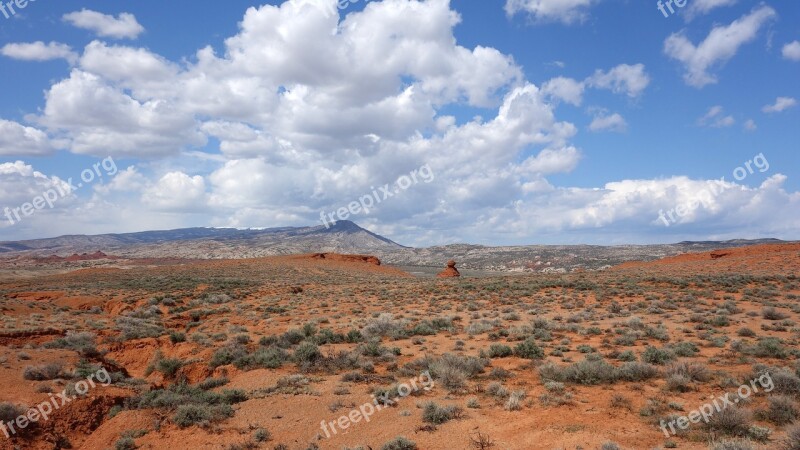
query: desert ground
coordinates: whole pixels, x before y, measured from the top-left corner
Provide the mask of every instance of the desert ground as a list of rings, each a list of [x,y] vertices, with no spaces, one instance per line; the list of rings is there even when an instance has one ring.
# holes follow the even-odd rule
[[[0,436],[0,449],[385,449],[800,449],[800,383],[800,244],[776,244],[683,255],[647,263],[627,263],[605,271],[449,278],[416,277],[368,258],[289,256],[242,260],[140,260],[38,261],[25,266],[4,267],[0,283],[0,421],[17,429]],[[725,395],[744,392],[750,394],[686,427],[661,428]],[[41,403],[53,405],[45,421]]]

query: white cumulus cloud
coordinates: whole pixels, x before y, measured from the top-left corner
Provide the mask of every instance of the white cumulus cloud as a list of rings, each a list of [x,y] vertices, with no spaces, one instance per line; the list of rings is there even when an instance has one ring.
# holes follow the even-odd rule
[[[784,111],[797,105],[797,100],[793,98],[789,97],[778,97],[773,105],[766,105],[762,108],[763,112],[768,113],[775,113]]]
[[[506,0],[505,7],[506,12],[510,15],[514,15],[523,12],[529,14],[534,20],[544,22],[560,22],[568,24],[585,20],[587,16],[589,7],[599,2],[599,0]]]
[[[78,58],[77,53],[73,52],[70,46],[62,43],[54,42],[46,43],[39,41],[30,43],[11,43],[4,45],[0,51],[1,54],[9,58],[27,61],[45,61],[57,59],[64,59],[73,64]]]
[[[785,44],[782,49],[782,54],[785,59],[793,61],[800,61],[800,41],[795,41]]]
[[[91,10],[83,9],[80,11],[72,12],[64,15],[62,19],[67,22],[76,27],[92,31],[99,36],[120,39],[126,38],[131,39],[135,39],[145,30],[143,26],[139,24],[134,15],[129,13],[121,13],[116,17]]]
[[[761,27],[778,16],[775,10],[768,6],[762,6],[726,26],[722,25],[715,26],[704,40],[697,45],[693,44],[683,32],[674,33],[665,40],[664,51],[668,56],[682,63],[685,69],[684,79],[687,84],[694,87],[700,88],[717,82],[717,77],[709,71],[726,62],[735,56],[741,46],[755,39]]]

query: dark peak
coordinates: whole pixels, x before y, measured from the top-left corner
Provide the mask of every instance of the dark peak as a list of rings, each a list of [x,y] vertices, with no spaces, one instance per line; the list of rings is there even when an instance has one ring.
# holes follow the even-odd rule
[[[339,220],[326,229],[322,229],[322,233],[341,233],[350,234],[363,233],[386,243],[401,247],[405,247],[391,240],[370,231],[361,227],[355,223],[349,220]]]
[[[347,232],[349,233],[361,231],[365,231],[365,230],[352,221],[346,220],[339,220],[332,225],[329,229],[329,231],[336,232]]]

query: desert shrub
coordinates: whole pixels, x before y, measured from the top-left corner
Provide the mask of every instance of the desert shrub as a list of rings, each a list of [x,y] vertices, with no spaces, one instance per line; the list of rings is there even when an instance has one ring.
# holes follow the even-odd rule
[[[119,339],[123,340],[127,340],[147,338],[156,338],[166,333],[160,318],[161,312],[155,305],[151,307],[139,309],[126,313],[115,320],[116,329],[120,332]]]
[[[364,356],[373,357],[379,357],[389,352],[389,351],[386,347],[382,346],[379,338],[371,338],[370,340],[361,344],[357,347],[357,351]]]
[[[418,450],[417,444],[412,441],[406,438],[401,436],[396,438],[389,442],[388,442],[381,447],[381,450]]]
[[[207,378],[194,386],[198,388],[203,390],[207,390],[222,386],[228,383],[230,381],[226,378]]]
[[[364,337],[360,331],[355,329],[353,329],[347,332],[345,339],[347,343],[357,343],[362,342],[364,341]]]
[[[751,425],[748,431],[748,436],[752,439],[759,442],[764,442],[768,441],[771,434],[772,434],[772,430],[767,427],[763,427],[756,425]]]
[[[473,378],[484,372],[485,368],[490,362],[485,359],[466,356],[461,356],[447,353],[434,361],[429,361],[425,363],[432,376],[446,388],[450,390],[456,390],[462,388],[466,379]]]
[[[788,357],[789,353],[781,339],[772,337],[760,339],[754,346],[745,348],[744,351],[749,354],[760,357],[769,357],[779,359],[784,359]]]
[[[642,381],[656,377],[659,373],[658,369],[651,365],[646,363],[632,362],[626,362],[617,369],[616,370],[617,374],[616,377],[625,381]]]
[[[415,336],[428,336],[434,335],[438,332],[429,322],[423,321],[414,326],[411,330],[410,333]]]
[[[634,346],[638,338],[635,334],[629,333],[616,337],[613,341],[615,345],[622,346]]]
[[[179,405],[173,417],[173,422],[181,428],[185,428],[197,424],[202,425],[213,422],[218,422],[233,416],[234,412],[230,405],[208,405],[191,404],[187,405]]]
[[[194,386],[183,384],[174,384],[165,389],[158,389],[147,392],[138,397],[129,400],[129,404],[134,408],[145,409],[153,408],[174,411],[173,420],[175,424],[183,428],[196,424],[205,425],[223,420],[232,416],[234,412],[231,404],[240,403],[248,398],[243,390],[224,390],[220,392],[207,391]]]
[[[155,362],[154,367],[155,370],[162,373],[165,377],[170,378],[174,377],[177,372],[184,364],[182,360],[175,358],[160,358]]]
[[[800,396],[800,377],[786,369],[768,367],[764,365],[756,365],[754,368],[754,374],[753,378],[759,378],[763,376],[768,375],[774,385],[773,394],[782,394],[792,396]]]
[[[800,450],[800,424],[796,424],[786,429],[786,436],[781,444],[781,450]]]
[[[263,428],[258,428],[254,433],[253,438],[255,442],[265,442],[269,441],[273,438],[272,437],[271,433],[267,430]]]
[[[317,345],[310,341],[304,341],[296,348],[293,357],[295,361],[299,364],[307,364],[312,363],[322,357],[322,354]]]
[[[132,398],[129,402],[132,407],[140,409],[160,409],[175,410],[178,406],[191,404],[200,405],[229,405],[243,401],[246,397],[244,391],[238,390],[224,390],[220,392],[209,391],[201,389],[195,386],[190,386],[182,383],[169,386],[168,388],[152,390],[145,393],[138,397]]]
[[[180,343],[186,341],[186,334],[182,332],[173,331],[169,333],[170,339],[170,341],[174,344]]]
[[[692,388],[692,381],[689,377],[684,374],[678,373],[675,373],[667,375],[666,380],[666,387],[669,391],[678,392],[689,392]]]
[[[645,334],[648,337],[662,341],[666,342],[670,340],[669,334],[667,329],[662,326],[656,327],[647,327]]]
[[[508,411],[519,411],[522,407],[522,401],[526,396],[525,391],[515,391],[511,393],[506,402],[503,408]]]
[[[711,374],[706,366],[700,363],[690,362],[674,362],[665,369],[665,376],[680,375],[693,382],[707,382],[711,378]]]
[[[395,321],[392,314],[387,313],[383,313],[376,319],[371,322],[362,329],[362,333],[366,338],[379,337],[384,337],[396,335],[403,330],[403,323],[399,321]]]
[[[773,307],[767,307],[762,310],[762,316],[764,319],[776,321],[779,320],[783,320],[789,317],[788,315],[779,311]]]
[[[502,358],[510,356],[513,354],[513,350],[509,346],[501,344],[491,344],[491,345],[488,351],[488,356],[491,358]]]
[[[648,346],[642,355],[642,360],[649,363],[659,365],[663,365],[675,358],[675,355],[670,351],[666,349],[659,349],[655,347]]]
[[[241,356],[235,359],[233,363],[238,369],[249,370],[261,368],[275,369],[281,367],[283,363],[289,359],[289,357],[285,350],[278,347],[271,347],[267,348],[258,348],[255,352]]]
[[[247,351],[246,347],[239,345],[227,345],[216,350],[213,354],[209,364],[212,367],[216,367],[224,365],[232,364],[234,361],[247,355]]]
[[[472,336],[484,333],[490,331],[494,329],[494,325],[485,320],[481,320],[480,322],[473,322],[468,325],[465,330],[468,334]]]
[[[530,359],[532,360],[537,359],[543,359],[545,355],[544,350],[536,344],[534,340],[529,338],[522,342],[516,345],[514,351],[515,355],[521,358]]]
[[[737,331],[737,335],[743,337],[754,337],[757,335],[752,329],[745,327],[743,327]]]
[[[746,440],[737,439],[735,440],[723,440],[719,442],[714,443],[710,446],[710,450],[755,450],[754,445],[750,441]]]
[[[463,410],[458,406],[454,405],[440,406],[433,402],[427,402],[423,408],[423,421],[436,425],[442,424],[454,419],[457,419],[463,416]]]
[[[780,395],[781,396],[773,396],[769,398],[769,403],[765,415],[769,421],[777,425],[783,425],[791,423],[800,418],[800,411],[792,398]]]
[[[313,371],[322,371],[334,374],[342,371],[355,369],[359,367],[368,372],[374,372],[374,365],[371,361],[362,362],[358,355],[354,353],[341,350],[343,351],[332,353],[326,356],[322,356],[314,360],[313,363],[307,363],[303,364],[305,369]]]
[[[23,372],[23,377],[25,380],[42,381],[52,380],[61,377],[62,373],[62,365],[58,363],[50,363],[36,366],[27,366]]]
[[[27,409],[21,407],[7,402],[0,402],[0,423],[6,423],[14,421],[18,417],[26,413]]]
[[[620,449],[619,445],[613,442],[607,442],[603,444],[602,443],[601,450],[620,450]]]
[[[509,392],[501,383],[497,382],[491,382],[486,388],[486,393],[496,398],[501,399],[505,399],[509,394]]]
[[[617,358],[620,361],[632,362],[637,360],[636,354],[631,350],[625,350],[618,355]]]
[[[617,380],[618,376],[616,369],[611,365],[604,361],[600,360],[587,360],[589,359],[568,366],[563,369],[563,380],[572,383],[586,385],[592,385],[612,383]],[[562,381],[556,379],[552,381]]]
[[[545,384],[548,382],[558,382],[562,383],[567,380],[565,378],[565,373],[563,369],[549,360],[537,368],[540,376],[540,377]]]
[[[735,406],[730,406],[712,414],[707,422],[706,426],[710,432],[727,435],[742,437],[747,436],[751,426],[752,416],[749,411]]]
[[[66,336],[44,344],[44,348],[70,349],[76,351],[86,357],[95,357],[99,355],[99,353],[95,346],[95,341],[96,337],[93,333],[85,332],[80,332],[68,331]]]
[[[303,341],[306,337],[304,331],[296,329],[292,329],[284,333],[278,338],[277,343],[280,347],[284,348],[288,348],[292,346],[296,345]]]
[[[707,320],[709,324],[715,327],[726,327],[730,325],[730,318],[726,315],[717,315]]]
[[[632,409],[632,403],[630,399],[621,394],[617,393],[613,394],[609,405],[613,408],[625,409],[630,410]]]
[[[681,357],[690,357],[694,356],[699,353],[699,349],[695,343],[691,342],[680,342],[669,347],[675,355]]]
[[[131,437],[122,437],[115,442],[115,450],[134,450],[138,447],[135,444],[135,440]]]
[[[329,329],[321,329],[314,338],[314,342],[318,345],[333,344],[341,343],[346,341],[346,336],[340,333],[336,333]]]

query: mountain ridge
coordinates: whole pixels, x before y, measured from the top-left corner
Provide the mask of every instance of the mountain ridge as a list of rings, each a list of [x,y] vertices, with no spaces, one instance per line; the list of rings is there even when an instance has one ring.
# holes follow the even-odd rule
[[[785,242],[777,239],[710,241],[685,241],[673,244],[627,245],[606,246],[582,244],[576,245],[539,245],[489,246],[463,243],[419,248],[407,247],[363,228],[351,221],[339,221],[331,226],[291,227],[278,227],[259,229],[213,228],[200,227],[115,234],[89,235],[69,235],[50,238],[0,242],[0,258],[62,256],[98,252],[126,258],[237,259],[293,254],[324,253],[368,254],[377,256],[385,263],[399,266],[432,267],[442,268],[447,259],[455,259],[459,264],[459,268],[490,271],[545,272],[565,272],[577,270],[596,270],[635,260],[647,261],[680,254],[709,251],[725,247],[734,247]]]

